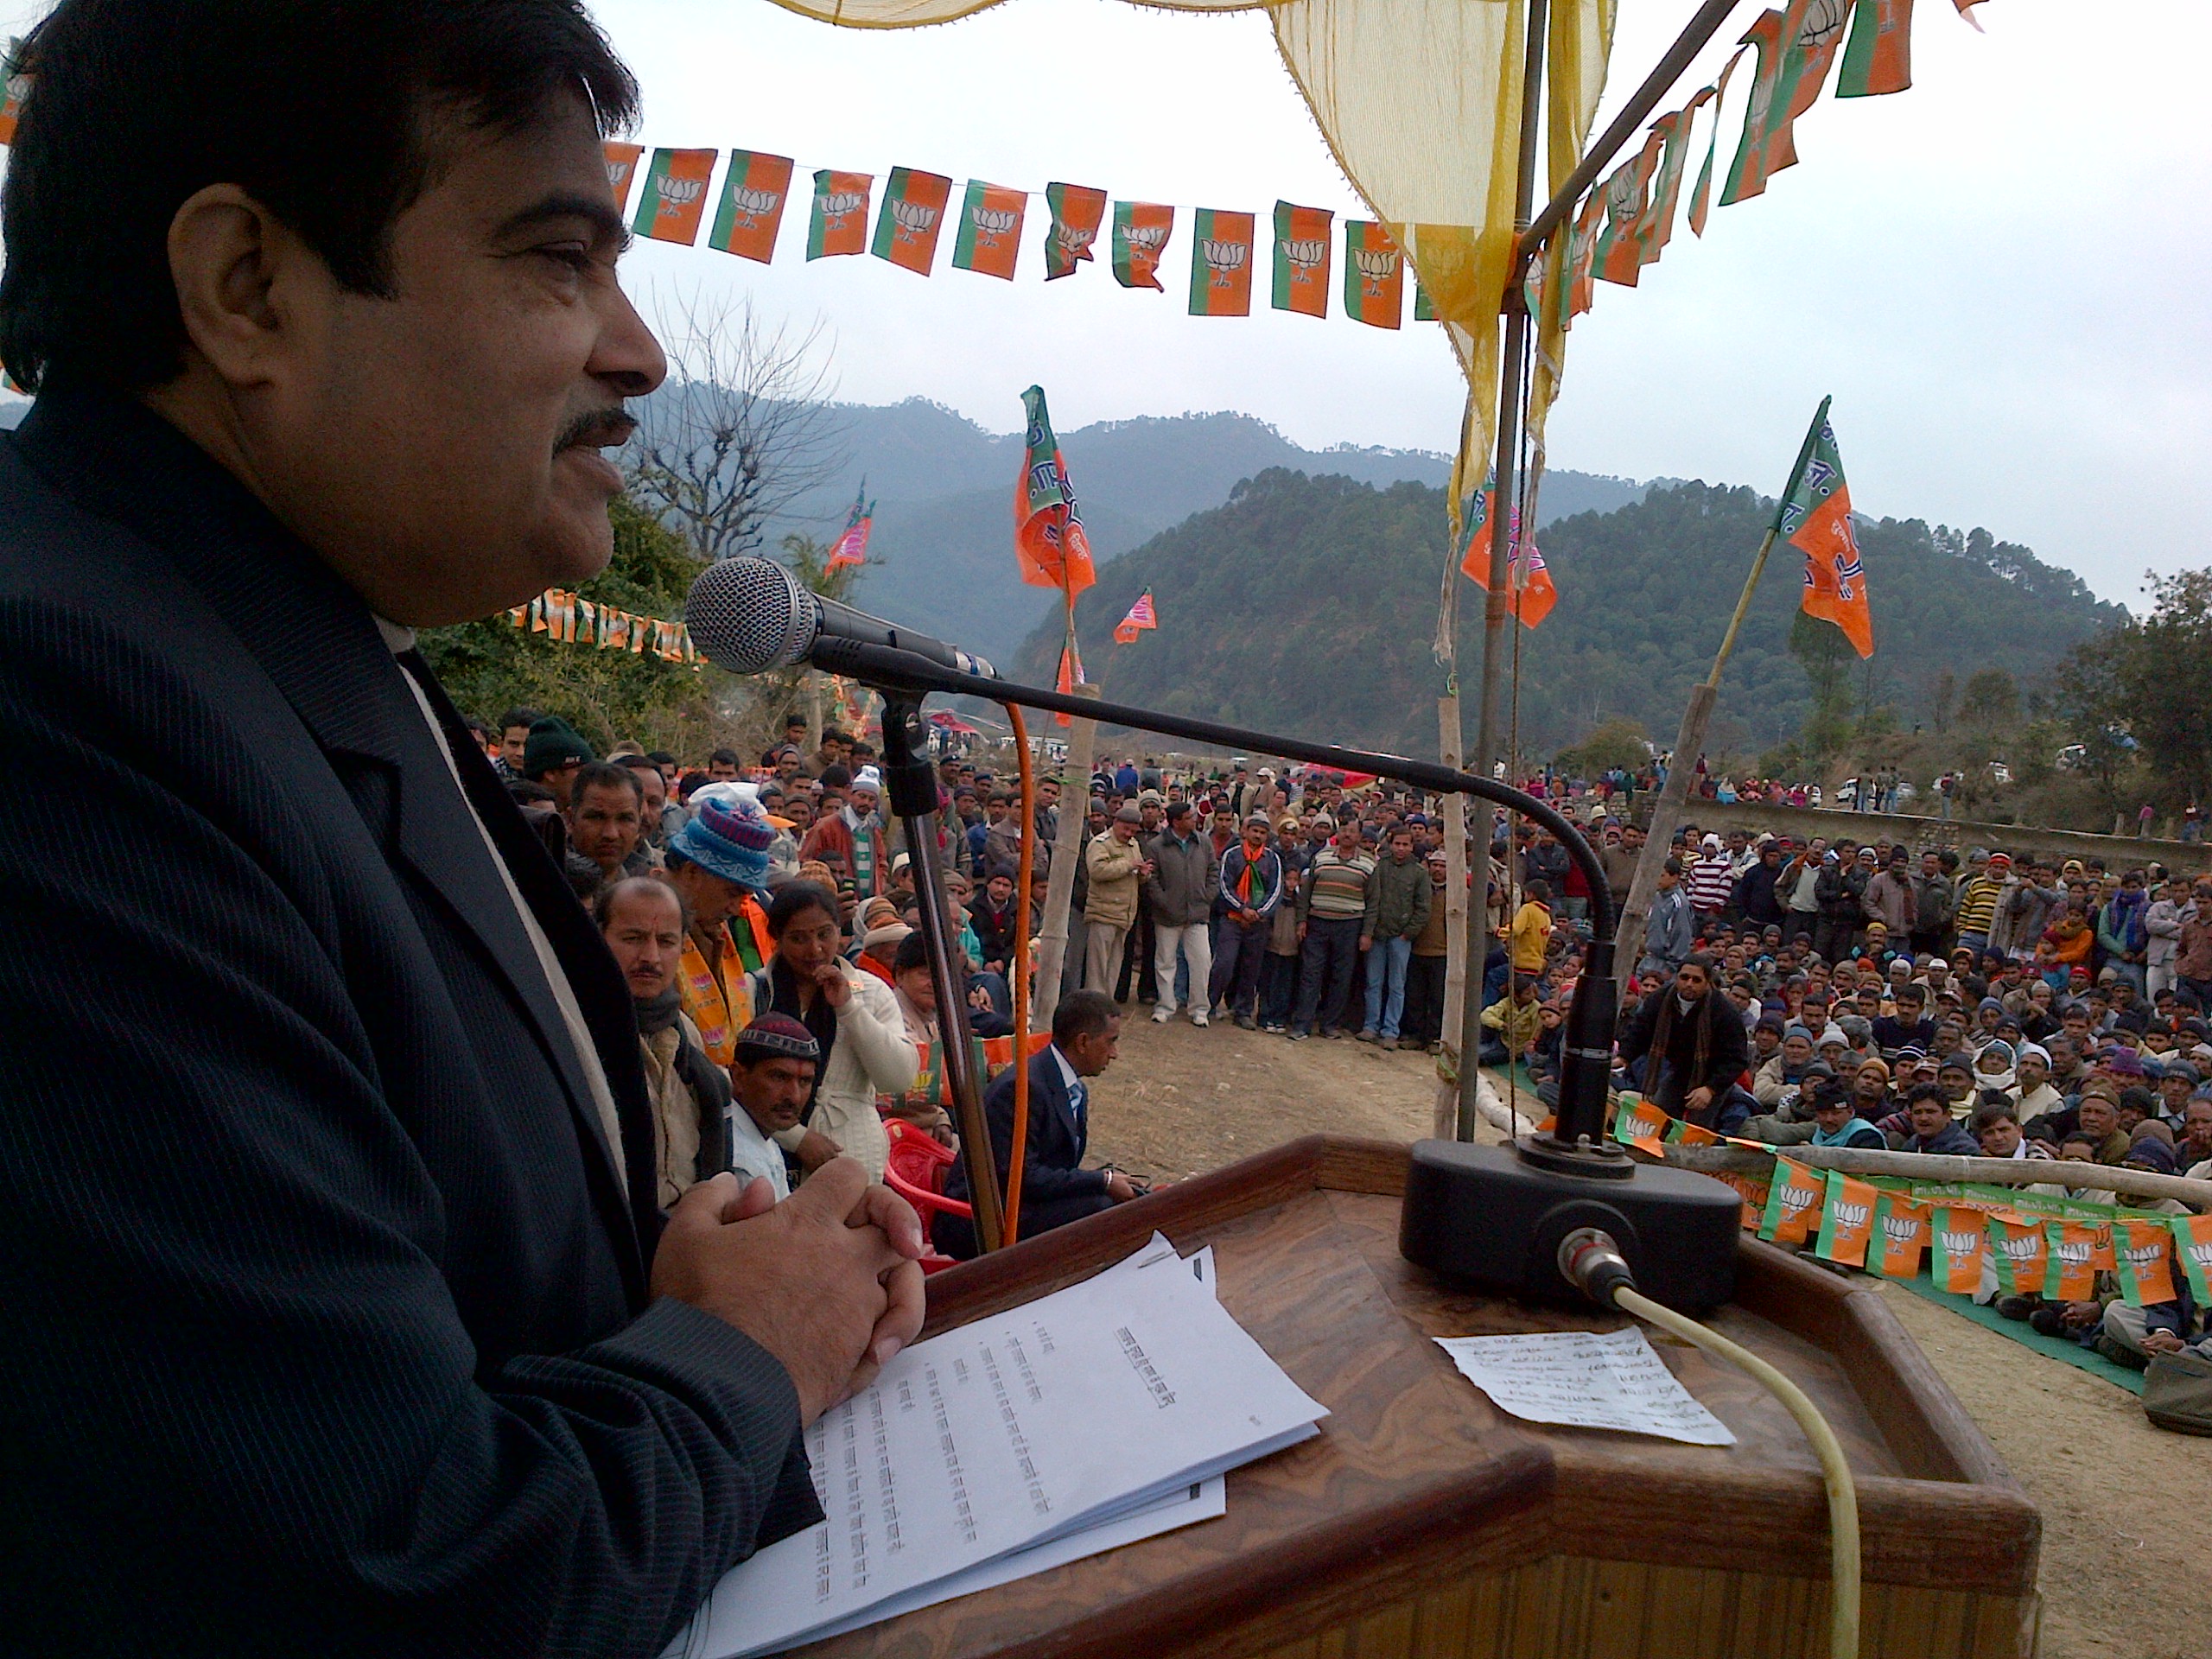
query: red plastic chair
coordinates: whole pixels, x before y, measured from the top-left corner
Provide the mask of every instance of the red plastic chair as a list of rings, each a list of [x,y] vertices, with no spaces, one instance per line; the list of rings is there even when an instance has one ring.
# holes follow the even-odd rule
[[[899,1119],[886,1119],[885,1127],[890,1142],[886,1170],[886,1183],[914,1207],[922,1221],[925,1240],[929,1238],[932,1224],[938,1212],[972,1220],[972,1205],[944,1196],[942,1191],[945,1171],[957,1154],[923,1132]],[[955,1265],[955,1259],[938,1253],[933,1249],[920,1260],[925,1275]]]

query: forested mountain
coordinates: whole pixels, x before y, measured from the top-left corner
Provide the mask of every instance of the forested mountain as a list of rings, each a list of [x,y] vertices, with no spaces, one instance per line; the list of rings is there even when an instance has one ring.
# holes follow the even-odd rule
[[[1088,674],[1113,698],[1308,736],[1433,755],[1442,675],[1431,653],[1446,532],[1441,490],[1410,481],[1379,489],[1346,479],[1272,468],[1239,485],[1224,505],[1194,516],[1106,566],[1077,607],[1078,636]],[[1519,721],[1523,753],[1546,756],[1613,715],[1638,718],[1662,742],[1671,737],[1690,683],[1705,674],[1773,506],[1751,491],[1694,482],[1653,486],[1639,502],[1552,522],[1541,541],[1560,599],[1541,628],[1520,630]],[[1853,682],[1867,702],[1892,704],[1906,725],[1923,717],[1937,673],[2000,666],[2031,681],[2074,644],[2123,613],[2023,547],[1909,520],[1859,523],[1878,651]],[[1752,752],[1796,734],[1810,703],[1808,679],[1787,645],[1801,591],[1802,557],[1784,544],[1774,552],[1727,671],[1713,729],[1713,747]],[[1471,735],[1484,596],[1470,584],[1462,588],[1460,654]],[[1160,629],[1116,647],[1111,628],[1146,587],[1154,592]],[[1044,626],[1024,644],[1017,670],[1050,683],[1059,639]]]
[[[1012,494],[1023,455],[1019,434],[994,434],[944,406],[914,398],[890,407],[832,405],[822,412],[844,460],[829,478],[767,527],[765,550],[774,552],[783,534],[794,530],[824,540],[836,533],[863,478],[877,508],[868,569],[861,573],[853,602],[1001,659],[1052,604],[1050,593],[1019,585],[1012,548]],[[1198,512],[1221,505],[1236,482],[1275,467],[1337,474],[1382,486],[1404,479],[1440,486],[1448,475],[1449,458],[1427,451],[1344,448],[1307,451],[1249,415],[1213,413],[1097,423],[1058,434],[1096,554],[1103,564]],[[1550,476],[1544,498],[1545,517],[1618,505],[1638,498],[1642,487],[1627,480],[1562,472]]]

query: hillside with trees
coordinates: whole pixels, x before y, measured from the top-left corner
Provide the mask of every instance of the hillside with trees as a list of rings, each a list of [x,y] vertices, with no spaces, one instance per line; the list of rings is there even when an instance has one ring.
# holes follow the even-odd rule
[[[1195,515],[1107,565],[1077,610],[1085,669],[1115,698],[1324,739],[1433,754],[1441,672],[1431,652],[1446,532],[1442,491],[1413,481],[1379,489],[1349,479],[1273,468],[1237,485],[1225,505]],[[1862,664],[1832,627],[1800,620],[1801,561],[1786,545],[1776,550],[1732,659],[1714,722],[1713,749],[1751,758],[1795,744],[1952,721],[1963,689],[1979,670],[2001,667],[2015,689],[2042,683],[2075,646],[2126,620],[2074,576],[1987,534],[1888,519],[1859,523],[1878,651]],[[1751,490],[1691,483],[1653,486],[1637,502],[1550,522],[1541,544],[1561,597],[1542,627],[1520,631],[1520,753],[1541,760],[1615,720],[1670,738],[1690,683],[1705,673],[1773,507]],[[1160,626],[1128,647],[1114,645],[1111,627],[1145,588],[1154,590]],[[1049,625],[1030,635],[1017,667],[1050,682],[1059,640]],[[1479,664],[1481,593],[1463,588],[1460,661]]]

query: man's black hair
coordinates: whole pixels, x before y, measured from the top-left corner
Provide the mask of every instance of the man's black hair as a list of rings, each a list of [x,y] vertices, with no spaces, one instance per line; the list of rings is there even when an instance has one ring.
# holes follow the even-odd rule
[[[1114,1001],[1103,991],[1084,989],[1070,993],[1058,1003],[1052,1019],[1053,1044],[1064,1050],[1077,1038],[1105,1033],[1120,1017],[1120,1009]]]
[[[677,763],[677,759],[673,753],[665,750],[655,750],[648,753],[645,758],[663,768],[675,766]]]
[[[298,235],[348,292],[391,298],[391,235],[395,222],[433,182],[445,160],[439,117],[448,110],[474,130],[504,137],[530,128],[569,96],[588,99],[602,133],[626,129],[638,112],[638,86],[576,0],[61,0],[24,41],[11,70],[30,77],[0,201],[0,236],[9,253],[0,287],[0,360],[32,391],[59,373],[134,391],[168,381],[182,370],[185,334],[166,245],[177,209],[203,188],[225,182],[243,189]]]
[[[642,787],[631,768],[617,761],[588,761],[579,768],[571,781],[569,799],[571,812],[579,809],[585,798],[585,791],[591,787],[628,789],[637,799],[641,811],[644,800]]]
[[[517,706],[508,709],[500,716],[499,727],[501,733],[518,727],[525,731],[544,716],[543,712],[524,706]]]
[[[1939,1084],[1930,1082],[1923,1082],[1913,1085],[1907,1093],[1907,1108],[1924,1099],[1932,1099],[1944,1105],[1948,1110],[1949,1098]]]
[[[719,765],[739,768],[741,765],[739,755],[734,751],[726,747],[718,747],[711,752],[708,759],[709,766]]]

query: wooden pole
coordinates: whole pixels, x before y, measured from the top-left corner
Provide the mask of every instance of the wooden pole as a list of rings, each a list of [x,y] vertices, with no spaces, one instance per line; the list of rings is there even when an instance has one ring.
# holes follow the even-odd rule
[[[1445,796],[1446,964],[1440,1032],[1442,1046],[1439,1057],[1450,1057],[1453,1069],[1458,1066],[1468,976],[1470,940],[1467,842],[1468,797],[1456,792]],[[1445,766],[1458,767],[1461,739],[1460,702],[1454,688],[1439,700],[1440,760]],[[1458,1133],[1459,1093],[1455,1085],[1444,1080],[1444,1068],[1440,1068],[1432,1132],[1437,1139],[1454,1139]]]
[[[1097,722],[1077,717],[1071,725],[1056,836],[1050,869],[1037,966],[1036,991],[1030,1002],[1033,1030],[1046,1029],[1059,1001],[1059,985],[1064,976],[1076,863],[1083,852]],[[1075,688],[1074,696],[1097,698],[1101,694],[1098,687],[1087,684]]]
[[[1671,757],[1667,779],[1655,804],[1630,893],[1624,904],[1616,938],[1616,963],[1620,975],[1636,973],[1649,909],[1682,812],[1725,669],[1751,605],[1770,550],[1778,537],[1782,513],[1803,473],[1832,400],[1824,397],[1807,433],[1776,514],[1763,537],[1707,679],[1692,690]]]
[[[1809,1167],[1838,1170],[1847,1173],[1908,1177],[1925,1180],[2006,1185],[2046,1185],[2095,1189],[2154,1199],[2174,1198],[2201,1210],[2212,1209],[2212,1181],[2079,1161],[1972,1157],[1796,1145],[1762,1151],[1734,1147],[1668,1147],[1666,1163],[1705,1173],[1764,1173],[1777,1155]]]

